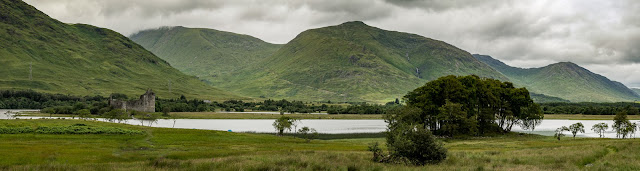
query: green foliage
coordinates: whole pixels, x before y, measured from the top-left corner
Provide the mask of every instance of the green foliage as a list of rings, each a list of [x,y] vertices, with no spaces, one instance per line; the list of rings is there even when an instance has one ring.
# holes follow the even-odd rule
[[[102,116],[104,117],[111,122],[119,122],[123,121],[127,119],[131,119],[131,118],[128,113],[121,109],[114,109],[110,111],[103,114]]]
[[[82,109],[78,111],[74,114],[77,114],[81,119],[85,119],[90,117],[91,113],[89,109]]]
[[[573,63],[569,62],[563,62],[549,65],[544,67],[524,69],[509,66],[489,56],[479,55],[474,55],[474,57],[502,73],[511,81],[518,86],[527,87],[531,92],[549,97],[533,96],[536,97],[541,97],[539,102],[560,101],[564,99],[574,102],[611,102],[632,101],[640,99],[640,96],[622,84],[592,72]],[[553,99],[551,96],[558,97]]]
[[[149,88],[153,89],[159,97],[168,98],[183,94],[195,97],[217,99],[239,98],[238,97],[211,87],[193,76],[188,76],[173,68],[166,62],[124,36],[114,31],[83,24],[67,24],[51,18],[23,1],[7,0],[0,0],[0,9],[2,15],[0,19],[0,52],[2,67],[0,67],[0,89],[32,89],[39,92],[58,93],[77,95],[99,95],[106,96],[113,92],[119,92],[135,97]],[[171,92],[168,87],[169,79],[171,83]],[[32,80],[28,79],[32,70]]]
[[[605,123],[599,123],[594,125],[593,124],[592,129],[593,131],[598,133],[600,137],[600,138],[604,138],[604,132],[610,127]]]
[[[280,118],[276,119],[272,125],[276,130],[278,134],[282,136],[283,135],[285,130],[291,131],[292,128],[296,119],[291,118],[287,116],[281,116]]]
[[[317,138],[318,137],[318,133],[315,129],[311,128],[305,126],[298,130],[298,134],[300,134],[302,138],[303,138],[308,142],[309,142],[313,139]]]
[[[616,136],[619,138],[626,138],[634,134],[637,130],[637,124],[635,123],[630,122],[627,116],[629,114],[637,115],[638,114],[638,110],[633,110],[629,105],[625,110],[618,112],[614,118],[614,123],[612,127],[616,132]]]
[[[535,125],[539,124],[543,117],[540,107],[532,101],[526,88],[516,88],[510,83],[487,78],[481,78],[477,76],[446,76],[430,82],[408,93],[404,97],[410,112],[391,113],[392,117],[387,117],[387,119],[398,120],[422,125],[435,133],[433,134],[452,136],[456,134],[473,135],[481,135],[487,133],[497,132],[496,126],[502,129],[503,132],[509,132],[514,124],[522,125],[526,129],[534,129]]]
[[[82,124],[81,125],[59,126],[41,126],[36,128],[28,127],[0,127],[0,134],[21,134],[25,133],[48,134],[122,134],[129,135],[144,134],[144,131],[135,130],[113,127],[101,127],[89,126]]]
[[[556,129],[555,132],[554,137],[557,138],[558,142],[559,141],[562,139],[560,138],[566,136],[564,135],[564,131],[569,131],[569,128],[565,127],[567,126],[563,126],[561,127]]]
[[[573,124],[569,126],[568,130],[573,134],[573,138],[575,139],[575,137],[578,132],[583,133],[585,133],[584,126],[581,122],[579,122],[574,124]]]
[[[439,163],[447,157],[447,151],[440,142],[436,142],[435,136],[431,132],[420,125],[410,125],[402,123],[398,124],[389,125],[386,139],[391,158],[389,158],[390,162],[406,162],[409,164],[419,165]]]
[[[368,151],[372,152],[372,156],[373,155],[371,160],[375,162],[382,162],[383,157],[383,152],[381,148],[380,149],[379,144],[380,143],[376,142],[371,144],[368,146]]]
[[[631,110],[640,111],[640,103],[623,102],[609,103],[602,103],[584,102],[579,103],[542,103],[541,106],[545,114],[573,114],[596,115],[614,115],[622,111]],[[634,113],[629,114],[634,116]]]

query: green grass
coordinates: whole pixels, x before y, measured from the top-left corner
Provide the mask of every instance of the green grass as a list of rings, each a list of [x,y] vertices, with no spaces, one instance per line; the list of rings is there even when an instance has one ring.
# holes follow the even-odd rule
[[[153,89],[157,96],[163,98],[176,98],[183,94],[190,98],[213,99],[230,99],[239,97],[212,87],[193,76],[188,76],[173,68],[166,62],[124,36],[114,31],[83,24],[66,24],[51,18],[29,5],[21,1],[9,0],[0,0],[0,17],[4,19],[0,24],[0,61],[1,65],[0,70],[0,89],[32,89],[40,92],[69,94],[74,95],[100,95],[107,96],[112,93],[123,93],[135,98],[149,88]],[[32,65],[32,80],[28,79]],[[171,81],[171,91],[169,91],[169,81]]]
[[[608,79],[608,78],[592,72],[582,67],[570,62],[564,62],[552,64],[541,68],[531,68],[527,69],[512,67],[505,64],[489,56],[479,55],[473,55],[478,59],[489,65],[508,77],[510,81],[519,86],[526,87],[530,92],[549,96],[553,96],[575,102],[611,102],[632,101],[640,99],[638,95],[622,84]],[[556,102],[562,99],[547,98]]]
[[[581,170],[640,170],[640,141],[629,139],[623,139],[569,138],[558,141],[550,137],[514,133],[500,136],[457,139],[444,139],[445,146],[449,151],[447,159],[440,164],[423,166],[406,166],[369,162],[370,153],[366,151],[367,145],[374,142],[384,142],[384,138],[369,138],[349,139],[334,137],[329,140],[314,140],[308,143],[299,138],[287,137],[279,137],[271,135],[183,129],[153,128],[101,122],[70,120],[0,120],[0,126],[62,126],[80,123],[94,126],[117,127],[144,131],[145,135],[94,135],[0,134],[0,168],[14,170],[196,170],[379,170]]]

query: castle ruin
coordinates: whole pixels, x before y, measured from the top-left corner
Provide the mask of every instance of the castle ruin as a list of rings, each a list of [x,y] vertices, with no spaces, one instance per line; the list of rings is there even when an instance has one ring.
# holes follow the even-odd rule
[[[109,100],[109,105],[117,109],[122,109],[126,111],[129,110],[133,110],[143,112],[155,112],[155,92],[154,94],[150,88],[145,94],[141,95],[139,99],[137,100],[128,101],[124,100],[114,99],[111,96]]]

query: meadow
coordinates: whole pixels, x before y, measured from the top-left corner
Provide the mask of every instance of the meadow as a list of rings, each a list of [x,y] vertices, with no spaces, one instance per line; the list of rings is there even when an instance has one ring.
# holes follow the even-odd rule
[[[375,142],[384,143],[384,138],[366,138],[379,136],[353,136],[362,138],[352,138],[348,136],[324,136],[323,140],[314,140],[308,143],[304,139],[287,136],[282,137],[266,134],[236,133],[217,131],[182,129],[156,128],[92,121],[53,119],[45,119],[29,120],[0,120],[0,127],[61,127],[80,124],[98,128],[105,127],[142,131],[144,134],[48,134],[34,133],[12,134],[0,134],[0,159],[0,169],[7,170],[189,170],[374,170],[581,170],[640,170],[640,141],[629,139],[564,138],[560,142],[551,137],[515,133],[485,137],[476,137],[452,139],[440,139],[449,151],[447,159],[440,164],[421,166],[408,166],[370,162],[371,153],[366,151],[369,144]]]

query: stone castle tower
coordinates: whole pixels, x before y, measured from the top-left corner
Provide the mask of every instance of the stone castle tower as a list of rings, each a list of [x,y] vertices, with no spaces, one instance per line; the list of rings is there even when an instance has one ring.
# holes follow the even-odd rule
[[[155,112],[155,93],[150,89],[148,89],[146,93],[140,96],[141,97],[137,100],[129,101],[125,101],[111,98],[110,96],[109,103],[113,108],[117,108],[122,109],[126,111],[129,110],[133,110],[143,112]]]

